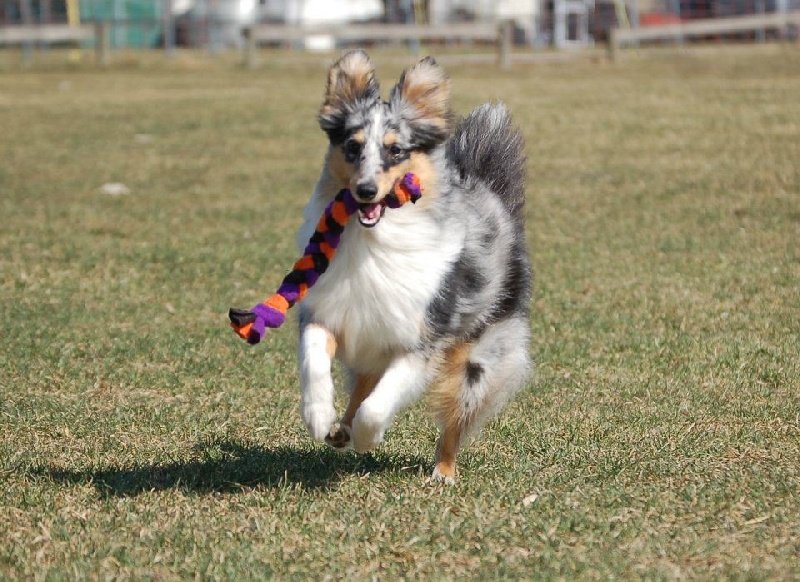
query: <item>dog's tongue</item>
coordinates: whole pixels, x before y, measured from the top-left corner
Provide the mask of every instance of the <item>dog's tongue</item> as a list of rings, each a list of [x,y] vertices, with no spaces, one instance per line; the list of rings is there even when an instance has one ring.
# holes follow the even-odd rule
[[[369,221],[374,221],[380,218],[381,208],[381,204],[363,204],[360,208],[362,214],[365,219]]]

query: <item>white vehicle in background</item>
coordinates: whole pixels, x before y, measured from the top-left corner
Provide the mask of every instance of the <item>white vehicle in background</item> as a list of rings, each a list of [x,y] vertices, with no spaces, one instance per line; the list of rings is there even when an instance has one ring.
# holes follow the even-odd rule
[[[367,21],[381,18],[384,13],[383,1],[379,0],[267,0],[261,3],[262,9],[262,15],[275,22],[284,22],[288,24],[302,25],[341,23]]]
[[[264,16],[271,21],[312,27],[316,25],[356,22],[364,22],[383,18],[384,12],[383,1],[376,0],[266,0],[263,11]],[[333,38],[327,35],[317,35],[308,37],[305,41],[305,48],[309,50],[318,50],[327,51],[335,48],[335,42]]]

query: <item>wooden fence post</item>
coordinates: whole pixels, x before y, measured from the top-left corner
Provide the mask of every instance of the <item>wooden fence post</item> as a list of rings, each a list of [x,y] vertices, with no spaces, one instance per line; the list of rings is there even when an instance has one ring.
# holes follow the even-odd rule
[[[607,56],[610,62],[614,63],[617,59],[617,55],[619,47],[619,43],[617,33],[618,29],[615,27],[611,27],[608,32]]]
[[[22,0],[18,3],[21,19],[23,24],[30,27],[34,26],[32,4],[31,0]],[[34,42],[26,40],[22,45],[23,63],[27,66],[31,64],[33,60],[34,46]]]
[[[511,60],[511,53],[513,29],[513,20],[502,20],[498,25],[498,64],[502,69],[506,69],[510,68]]]
[[[255,68],[257,63],[257,44],[255,38],[255,28],[252,26],[245,26],[242,30],[242,34],[245,40],[244,51],[244,66],[250,69]]]
[[[796,44],[800,49],[800,12],[796,12],[792,13],[783,13],[784,25],[783,33],[786,38],[789,39],[793,36]]]
[[[105,21],[99,21],[95,23],[95,43],[96,61],[99,66],[107,66],[110,61],[110,38],[109,23]]]

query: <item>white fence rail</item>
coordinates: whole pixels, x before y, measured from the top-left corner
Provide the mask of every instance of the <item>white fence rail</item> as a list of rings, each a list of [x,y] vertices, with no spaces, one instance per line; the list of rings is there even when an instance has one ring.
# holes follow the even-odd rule
[[[110,45],[108,24],[104,22],[74,26],[65,24],[30,25],[12,25],[0,27],[0,46],[30,46],[36,44],[50,44],[59,43],[70,44],[79,46],[84,41],[94,41],[97,63],[103,65],[109,62]],[[30,51],[23,51],[23,57],[26,61],[30,60]]]
[[[244,28],[245,45],[244,62],[247,67],[257,66],[259,45],[270,43],[281,43],[303,41],[316,36],[328,36],[336,42],[378,42],[382,41],[395,42],[408,41],[414,43],[437,40],[442,41],[452,40],[489,42],[496,46],[498,64],[504,68],[509,66],[511,49],[511,22],[503,21],[496,25],[489,23],[469,23],[438,26],[428,25],[387,25],[383,24],[369,25],[319,26],[306,27],[279,25],[262,25]]]
[[[789,12],[698,20],[688,22],[626,29],[614,28],[610,30],[608,47],[609,58],[613,61],[617,58],[621,47],[645,41],[670,40],[681,42],[688,38],[747,32],[762,32],[768,30],[776,30],[786,35],[790,27],[800,28],[800,12]]]

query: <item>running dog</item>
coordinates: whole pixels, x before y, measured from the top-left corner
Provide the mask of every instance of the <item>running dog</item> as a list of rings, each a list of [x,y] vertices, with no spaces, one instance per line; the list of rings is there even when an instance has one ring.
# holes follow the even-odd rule
[[[398,412],[428,392],[433,414],[441,429],[436,447],[433,479],[451,482],[456,478],[456,455],[463,444],[525,384],[529,374],[529,311],[532,272],[524,237],[524,143],[503,105],[482,104],[453,128],[449,78],[430,56],[404,71],[386,102],[382,101],[372,62],[364,51],[347,52],[330,68],[318,122],[330,141],[319,181],[304,211],[304,223],[296,237],[301,253],[326,206],[342,188],[349,188],[359,205],[326,272],[301,302],[299,354],[302,416],[312,437],[333,447],[365,452],[376,448]],[[416,203],[385,212],[384,200],[394,184],[409,171],[419,176],[424,196]],[[337,422],[331,365],[337,357],[346,371],[349,405]]]

